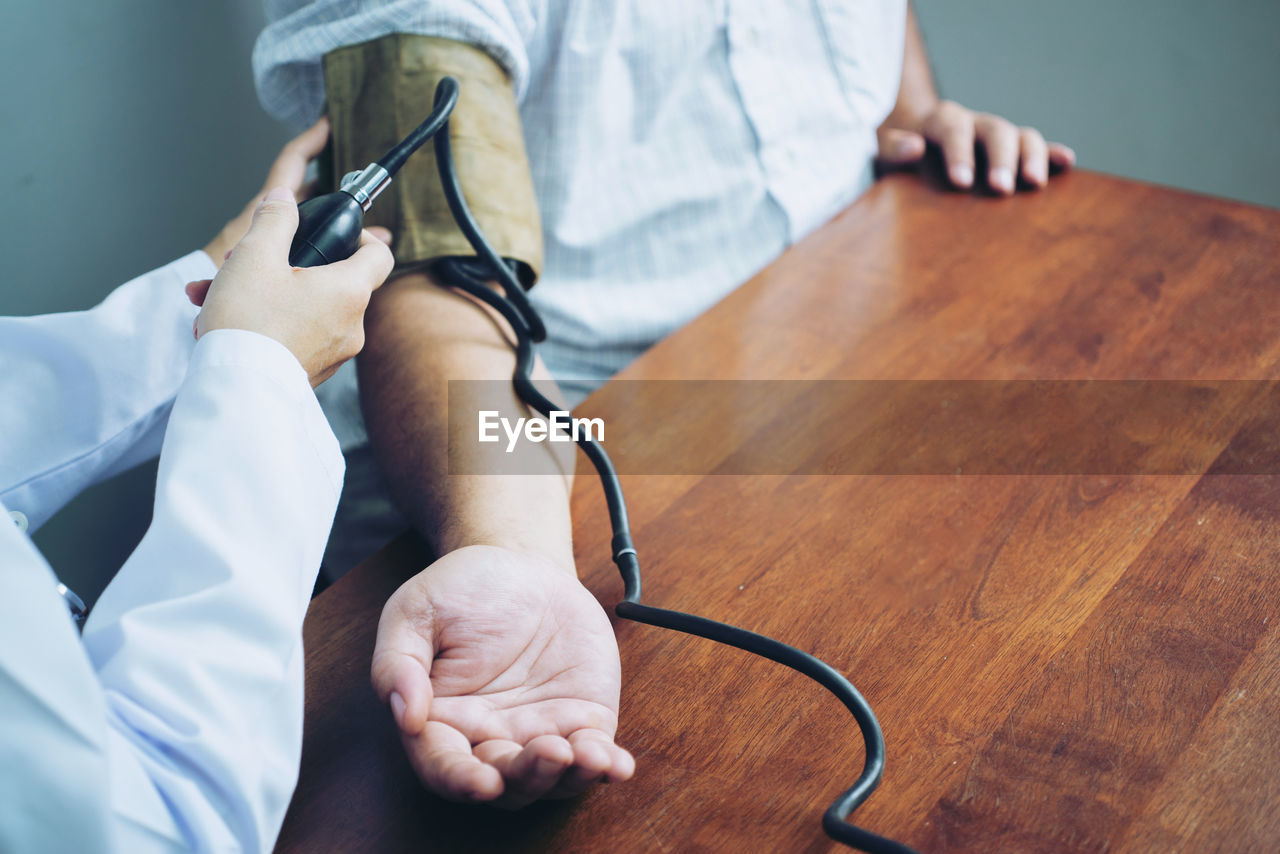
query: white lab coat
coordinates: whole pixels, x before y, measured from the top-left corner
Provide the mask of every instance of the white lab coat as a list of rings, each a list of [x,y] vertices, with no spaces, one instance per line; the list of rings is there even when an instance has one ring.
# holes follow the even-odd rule
[[[79,490],[155,453],[163,437],[153,521],[139,546],[104,592],[78,637],[51,570],[26,534],[0,514],[0,850],[4,852],[219,850],[267,851],[272,847],[297,779],[302,727],[302,622],[341,487],[343,460],[301,366],[283,345],[251,332],[214,331],[193,345],[185,282],[213,276],[214,268],[204,253],[195,253],[121,287],[92,311],[31,318],[0,318],[0,504],[40,525]]]

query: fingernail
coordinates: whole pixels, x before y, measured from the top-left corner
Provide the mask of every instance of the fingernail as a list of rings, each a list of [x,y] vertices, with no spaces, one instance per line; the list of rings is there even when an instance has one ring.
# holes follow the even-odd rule
[[[406,708],[406,704],[401,695],[397,692],[392,692],[389,699],[390,705],[398,727],[403,728]]]
[[[952,183],[960,187],[970,187],[973,181],[973,171],[971,167],[964,165],[958,165],[950,167],[949,174]]]
[[[1048,179],[1047,168],[1047,163],[1037,163],[1027,165],[1024,170],[1027,180],[1037,185],[1042,185],[1046,183]]]
[[[294,195],[290,189],[286,187],[281,186],[271,189],[265,197],[264,201],[294,201]]]
[[[1003,167],[998,167],[990,171],[989,177],[989,181],[992,187],[997,190],[1006,193],[1011,193],[1014,189],[1014,180],[1013,175],[1010,169]]]
[[[910,156],[915,153],[916,147],[915,142],[909,138],[899,138],[894,145],[894,150],[895,156],[904,158]]]

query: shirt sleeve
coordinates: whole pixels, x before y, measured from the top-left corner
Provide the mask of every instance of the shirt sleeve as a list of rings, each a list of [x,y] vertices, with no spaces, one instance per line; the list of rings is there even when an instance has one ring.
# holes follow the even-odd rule
[[[119,287],[98,306],[86,311],[17,318],[0,317],[0,424],[0,501],[26,515],[35,530],[81,490],[158,454],[169,409],[183,379],[193,346],[192,321],[199,310],[188,301],[184,289],[186,282],[214,277],[217,268],[204,252],[197,251]]]
[[[527,47],[535,28],[535,3],[518,0],[448,0],[434,3],[423,0],[378,0],[356,4],[341,0],[267,0],[266,7],[269,23],[256,42],[253,54],[253,68],[259,99],[269,114],[297,126],[309,125],[320,116],[326,98],[321,58],[336,48],[364,43],[395,33],[432,36],[473,45],[488,53],[510,77],[517,99],[522,97],[528,80],[529,62]]]
[[[0,704],[7,712],[0,739],[0,850],[269,851],[277,835],[297,778],[302,729],[302,622],[340,490],[343,461],[302,368],[285,347],[256,333],[222,329],[201,337],[172,410],[161,454],[153,521],[141,544],[100,598],[79,641],[53,585],[53,576],[27,539],[13,530],[0,531],[0,561],[17,568],[0,599]]]

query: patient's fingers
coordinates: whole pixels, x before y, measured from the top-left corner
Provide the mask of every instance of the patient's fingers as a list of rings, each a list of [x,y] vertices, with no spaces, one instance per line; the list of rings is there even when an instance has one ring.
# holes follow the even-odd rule
[[[314,125],[286,144],[271,167],[264,185],[265,189],[284,185],[298,195],[303,188],[303,182],[308,162],[320,154],[328,141],[330,126],[328,117],[322,117]]]
[[[510,740],[493,739],[477,745],[474,750],[476,757],[495,768],[502,776],[504,787],[500,798],[495,800],[495,805],[506,808],[517,808],[525,806],[543,797],[558,785],[562,777],[573,765],[574,752],[568,741],[562,737],[548,734],[536,737],[523,746]]]
[[[470,742],[461,732],[443,723],[434,721],[427,723],[420,734],[402,737],[412,765],[419,778],[428,789],[445,798],[461,802],[489,801],[502,793],[503,782],[498,771],[473,755]]]

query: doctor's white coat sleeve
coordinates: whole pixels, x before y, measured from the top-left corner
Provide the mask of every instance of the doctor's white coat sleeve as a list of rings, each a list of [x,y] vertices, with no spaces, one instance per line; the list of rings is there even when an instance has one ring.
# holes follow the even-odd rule
[[[28,538],[12,526],[0,526],[0,710],[0,851],[268,851],[274,843],[297,777],[302,733],[302,622],[340,490],[343,460],[301,366],[282,345],[252,332],[222,330],[207,334],[197,345],[169,418],[160,461],[154,519],[142,542],[100,599],[78,640],[51,573]]]
[[[197,251],[122,285],[92,310],[30,317],[0,317],[0,481],[0,502],[26,515],[34,531],[81,490],[158,454],[170,406],[186,372],[194,343],[191,324],[199,309],[191,305],[184,292],[186,282],[214,277],[217,268],[204,252]]]

